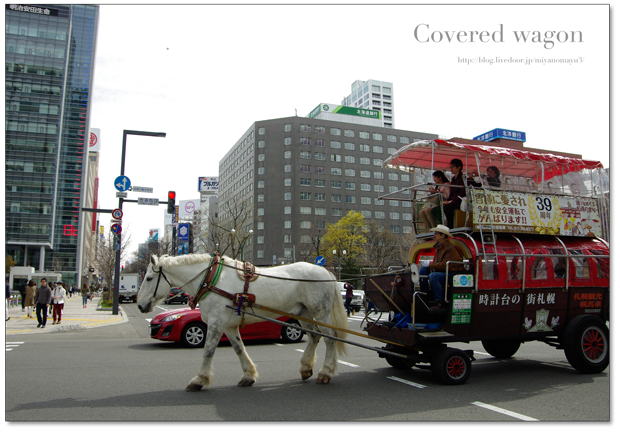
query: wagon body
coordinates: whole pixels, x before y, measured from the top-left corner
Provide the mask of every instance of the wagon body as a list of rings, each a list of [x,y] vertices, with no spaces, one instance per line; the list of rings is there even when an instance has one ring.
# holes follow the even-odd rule
[[[391,320],[369,323],[365,329],[369,336],[391,342],[384,349],[407,356],[407,360],[380,354],[395,368],[429,365],[442,381],[449,384],[463,384],[469,376],[473,352],[449,348],[448,343],[480,341],[491,355],[501,358],[511,357],[525,341],[541,341],[564,350],[571,365],[581,372],[594,373],[603,371],[609,363],[609,332],[605,322],[609,320],[610,302],[609,282],[610,274],[609,245],[602,237],[608,232],[608,198],[598,162],[569,159],[564,163],[551,155],[515,155],[504,149],[495,151],[488,146],[461,145],[437,140],[404,147],[386,160],[385,166],[408,164],[405,168],[414,173],[417,167],[432,172],[436,160],[444,163],[454,157],[475,161],[478,168],[485,157],[498,166],[500,159],[506,178],[512,178],[513,184],[500,189],[483,184],[463,189],[470,207],[460,218],[460,227],[452,229],[450,242],[462,252],[465,271],[447,275],[445,294],[443,308],[430,308],[428,296],[420,291],[418,269],[434,259],[435,247],[430,233],[419,233],[409,255],[409,267],[398,272],[365,277],[365,295],[382,311],[389,312]],[[558,191],[549,191],[550,184],[559,187]],[[527,183],[517,170],[534,182]],[[412,201],[421,200],[413,193]]]

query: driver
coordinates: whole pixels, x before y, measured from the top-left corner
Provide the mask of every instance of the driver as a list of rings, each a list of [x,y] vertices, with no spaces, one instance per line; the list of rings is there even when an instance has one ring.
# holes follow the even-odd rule
[[[435,255],[435,260],[428,265],[430,266],[420,268],[419,273],[420,276],[428,276],[428,278],[420,278],[420,287],[421,291],[427,294],[429,293],[429,280],[433,301],[428,303],[431,309],[438,309],[442,308],[443,292],[443,285],[446,279],[446,265],[448,261],[455,262],[463,262],[463,256],[459,249],[452,244],[448,238],[452,237],[448,227],[440,224],[436,227],[430,229],[434,234],[435,246],[436,250]],[[461,263],[451,263],[449,266],[449,278],[455,272],[463,271],[465,266]]]

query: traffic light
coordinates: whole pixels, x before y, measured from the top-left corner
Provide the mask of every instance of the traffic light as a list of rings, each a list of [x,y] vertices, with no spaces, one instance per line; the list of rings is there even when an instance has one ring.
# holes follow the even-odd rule
[[[175,207],[176,192],[174,191],[169,191],[168,194],[167,213],[170,214],[175,214]]]

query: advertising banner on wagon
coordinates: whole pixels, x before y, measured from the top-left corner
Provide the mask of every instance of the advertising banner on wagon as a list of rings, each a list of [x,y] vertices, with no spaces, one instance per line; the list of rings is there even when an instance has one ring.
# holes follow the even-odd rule
[[[476,191],[472,206],[476,206],[477,212],[473,212],[473,224],[475,229],[490,230],[492,225],[494,232],[528,233],[533,234],[593,237],[602,235],[600,220],[596,199],[570,196],[542,195],[504,191],[487,191],[486,204],[483,191]],[[486,210],[488,202],[488,213]]]

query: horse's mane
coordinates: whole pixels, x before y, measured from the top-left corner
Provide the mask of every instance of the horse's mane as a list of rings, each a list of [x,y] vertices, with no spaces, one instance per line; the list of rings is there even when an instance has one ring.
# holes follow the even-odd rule
[[[213,256],[209,253],[204,254],[190,254],[179,256],[170,256],[164,255],[158,259],[158,265],[167,267],[172,266],[190,265],[203,262],[206,262],[212,259]]]

